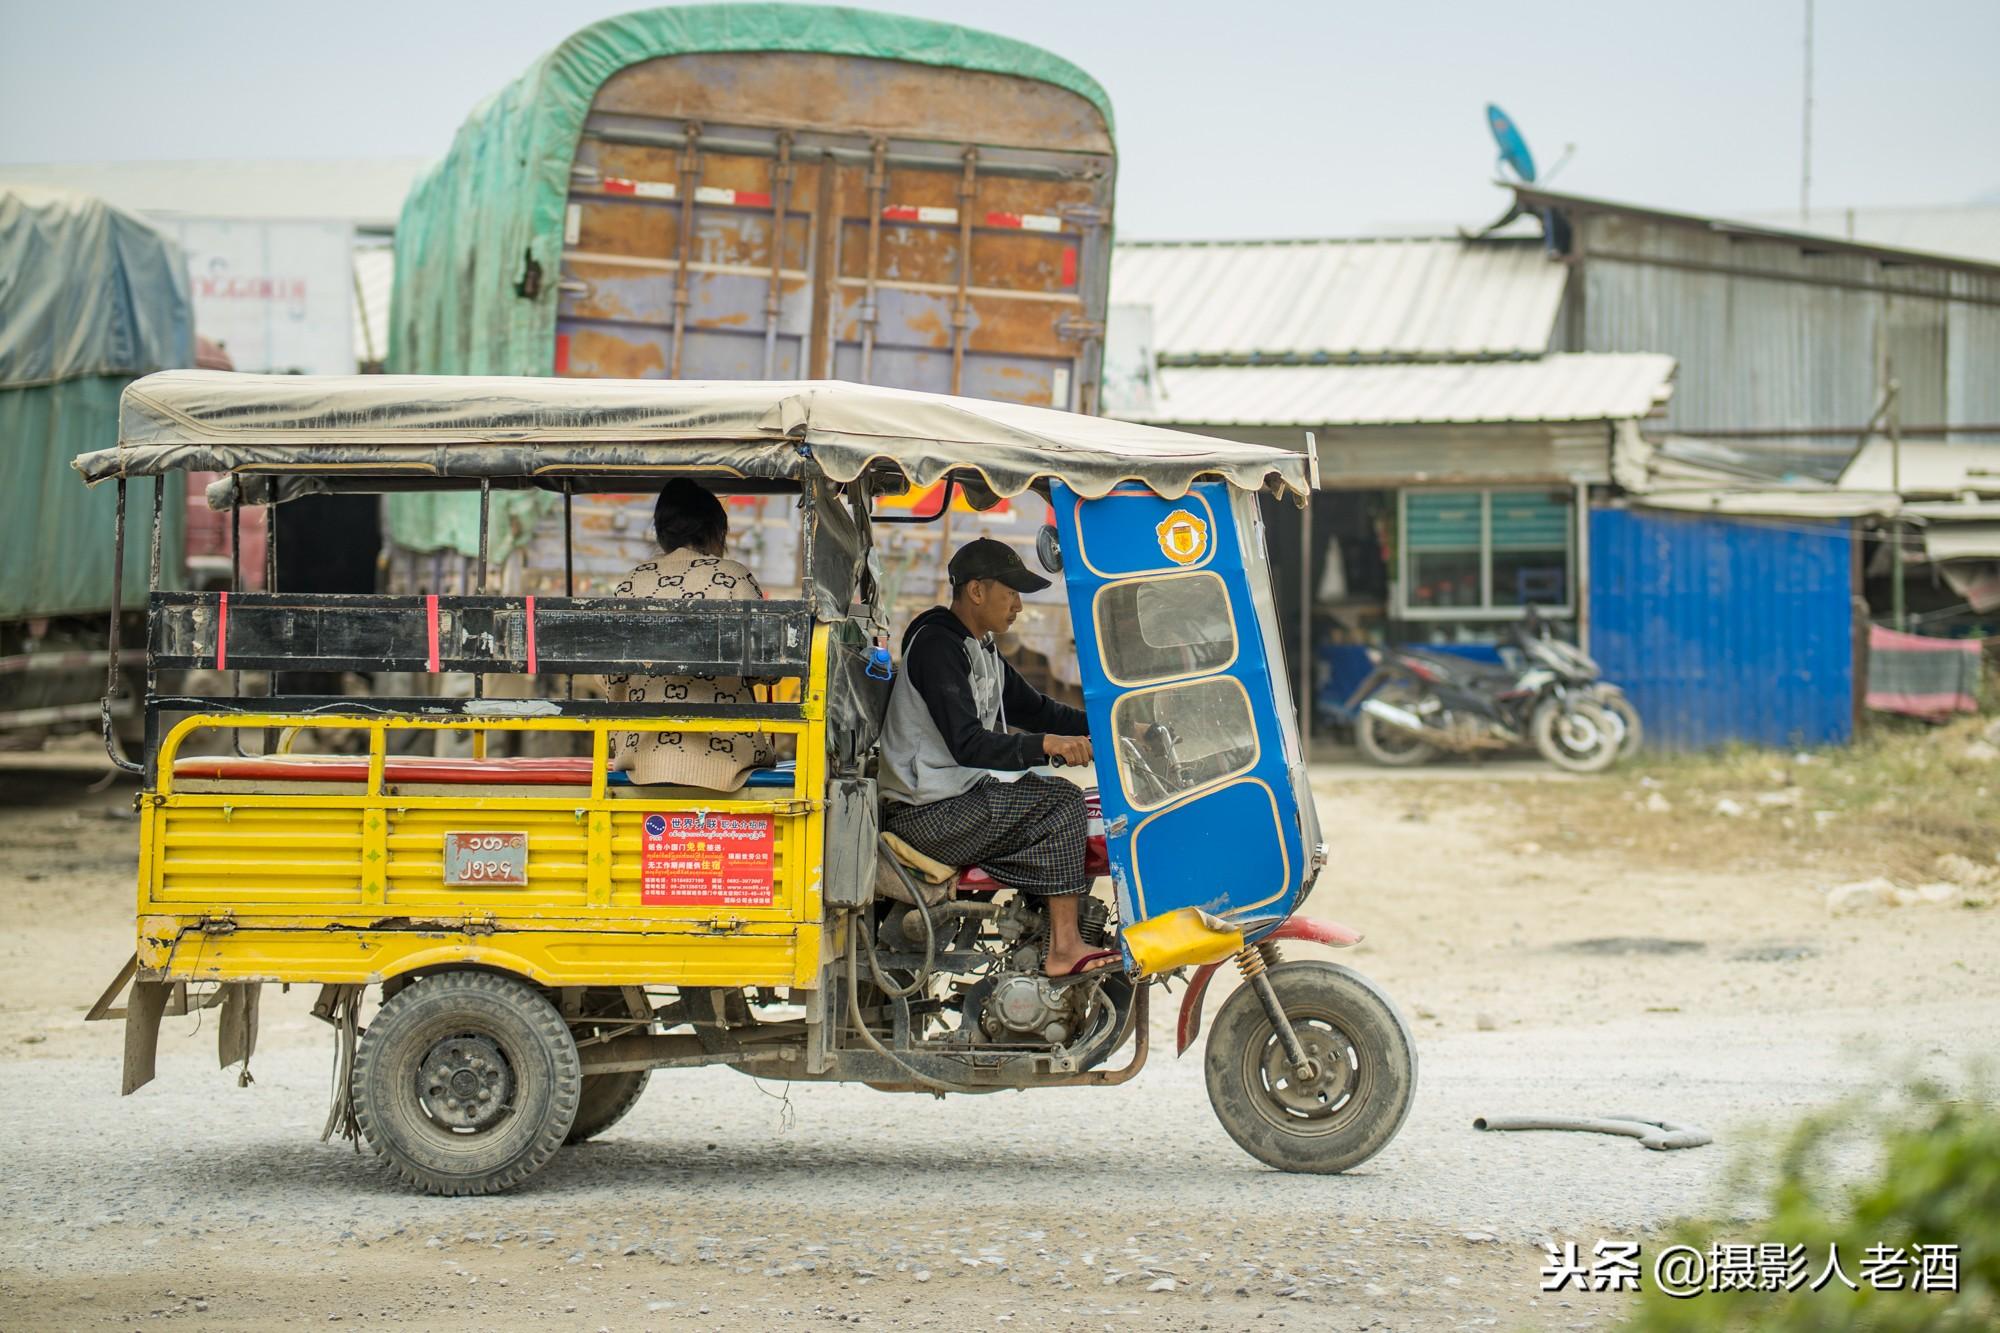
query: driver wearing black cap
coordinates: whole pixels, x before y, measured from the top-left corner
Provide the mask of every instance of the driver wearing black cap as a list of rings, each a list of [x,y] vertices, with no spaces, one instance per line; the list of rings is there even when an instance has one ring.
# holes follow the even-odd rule
[[[1119,965],[1116,951],[1090,951],[1077,932],[1077,898],[1090,889],[1084,866],[1087,817],[1081,788],[1063,779],[1028,771],[1054,758],[1080,765],[1092,758],[1085,713],[1041,694],[999,655],[992,639],[1011,626],[1021,611],[1021,592],[1040,591],[1050,582],[1028,570],[1011,546],[983,537],[958,550],[949,564],[952,604],[919,614],[903,636],[903,668],[892,691],[883,733],[881,788],[887,800],[885,828],[925,854],[954,866],[978,866],[1002,884],[1044,898],[1050,925],[1045,971],[1052,977],[1069,979]]]

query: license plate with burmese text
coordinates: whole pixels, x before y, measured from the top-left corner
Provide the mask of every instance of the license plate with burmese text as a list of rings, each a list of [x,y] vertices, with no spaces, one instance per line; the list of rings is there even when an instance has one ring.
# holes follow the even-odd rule
[[[527,883],[527,834],[523,832],[447,832],[444,836],[444,886],[449,887],[525,887]]]

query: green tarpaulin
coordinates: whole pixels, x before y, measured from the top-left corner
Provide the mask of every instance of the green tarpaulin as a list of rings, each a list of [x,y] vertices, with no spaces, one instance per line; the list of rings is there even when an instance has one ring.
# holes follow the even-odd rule
[[[1048,52],[1007,38],[932,21],[851,9],[785,4],[745,4],[652,9],[605,20],[578,31],[474,112],[458,132],[449,154],[412,189],[398,224],[388,369],[402,373],[546,375],[552,373],[564,215],[572,166],[586,115],[601,86],[625,67],[654,58],[693,53],[759,51],[807,52],[879,58],[1017,76],[1054,84],[1089,99],[1113,123],[1108,96],[1085,72]],[[463,496],[391,496],[386,514],[391,540],[414,550],[449,548],[476,555],[476,500]],[[494,554],[501,557],[531,529],[537,496],[494,497]],[[540,294],[528,299],[517,291],[531,261],[541,273]]]
[[[0,184],[0,389],[49,384],[88,375],[132,377],[155,370],[193,365],[193,314],[185,256],[176,242],[144,220],[94,197],[66,190]]]
[[[128,380],[94,375],[49,385],[0,390],[0,545],[0,621],[102,612],[110,607],[116,499],[113,485],[86,488],[70,464],[75,456],[116,444],[120,395]],[[154,478],[130,482],[123,603],[132,610],[145,605],[150,553],[149,534]],[[168,477],[162,584],[179,587],[185,515],[185,478]]]
[[[69,465],[75,455],[115,445],[120,392],[137,375],[193,363],[193,315],[185,257],[176,242],[143,220],[90,196],[60,190],[0,185],[0,621],[100,612],[110,607],[115,501],[113,488],[85,489]],[[123,600],[128,607],[143,606],[146,594],[152,481],[134,483],[128,502],[132,521]],[[169,586],[177,586],[181,563],[184,483],[169,479],[163,562]]]

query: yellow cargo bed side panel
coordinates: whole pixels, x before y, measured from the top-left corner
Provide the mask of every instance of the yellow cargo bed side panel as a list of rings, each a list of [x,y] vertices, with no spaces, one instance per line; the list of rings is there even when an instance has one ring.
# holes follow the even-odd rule
[[[142,921],[138,967],[152,979],[363,984],[422,970],[456,966],[486,967],[521,975],[548,986],[615,985],[810,986],[819,961],[818,927],[787,928],[782,932],[713,934],[705,932],[516,931],[472,934],[461,930],[353,930],[274,925],[210,934],[170,917]]]

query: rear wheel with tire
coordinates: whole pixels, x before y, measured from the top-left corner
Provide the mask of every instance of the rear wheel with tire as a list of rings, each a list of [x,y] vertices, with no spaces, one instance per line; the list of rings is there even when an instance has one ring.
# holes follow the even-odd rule
[[[1566,699],[1549,699],[1538,705],[1531,719],[1531,736],[1536,749],[1545,759],[1568,772],[1595,773],[1606,770],[1619,759],[1621,728],[1593,701],[1573,697]]]
[[[1637,709],[1622,692],[1614,689],[1600,689],[1592,699],[1623,726],[1618,756],[1628,759],[1636,755],[1643,746],[1643,725]]]
[[[577,1114],[564,1143],[571,1145],[581,1143],[610,1129],[632,1109],[648,1084],[650,1069],[584,1075]],[[614,986],[589,987],[580,999],[579,1014],[571,1019],[572,1035],[584,1044],[637,1031],[652,1032],[657,1027],[644,1007],[635,1010],[625,988]]]
[[[636,1070],[584,1076],[576,1117],[564,1141],[571,1145],[583,1142],[611,1128],[635,1106],[648,1083],[650,1070]]]
[[[1311,1062],[1310,1076],[1301,1078],[1294,1069],[1256,991],[1246,984],[1225,1001],[1206,1045],[1205,1074],[1212,1107],[1231,1138],[1254,1157],[1282,1171],[1335,1174],[1365,1162],[1390,1142],[1403,1124],[1414,1098],[1418,1063],[1410,1030],[1392,1001],[1368,979],[1338,964],[1302,959],[1275,965],[1267,973],[1280,1006]]]
[[[1380,765],[1396,767],[1420,765],[1433,759],[1439,754],[1436,747],[1412,733],[1380,719],[1363,709],[1356,716],[1355,729],[1357,745],[1367,758]],[[1412,692],[1401,690],[1383,690],[1377,697],[1397,707],[1414,710],[1418,699]]]
[[[580,1058],[568,1025],[547,998],[524,980],[460,970],[417,980],[388,998],[358,1043],[350,1085],[355,1116],[366,1139],[405,1181],[435,1195],[478,1195],[504,1191],[528,1178],[560,1148],[577,1115],[582,1083]]]

